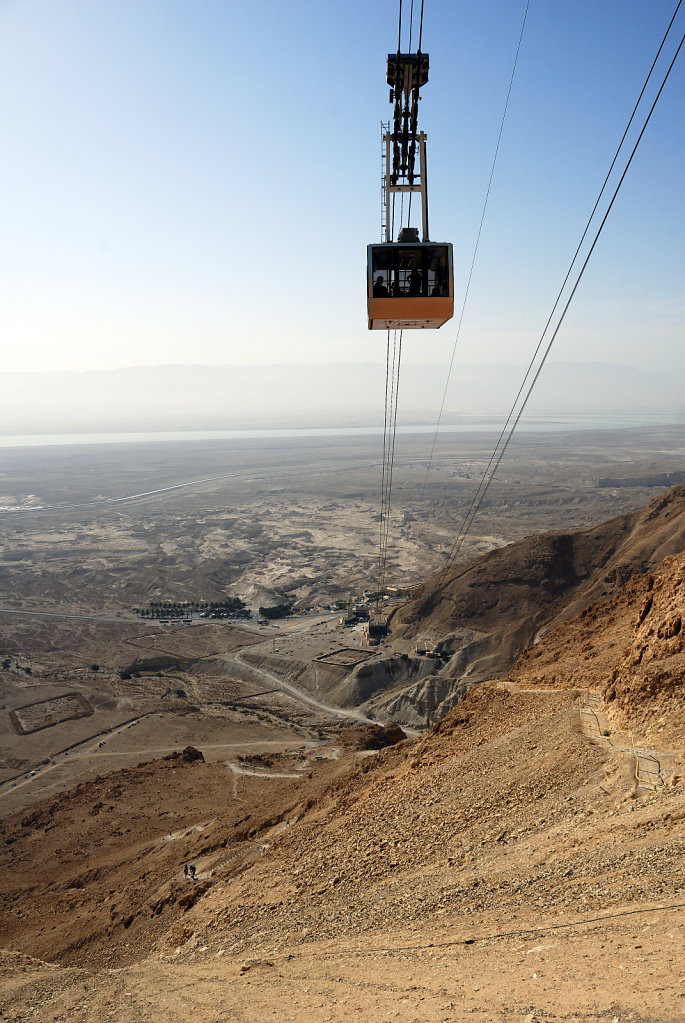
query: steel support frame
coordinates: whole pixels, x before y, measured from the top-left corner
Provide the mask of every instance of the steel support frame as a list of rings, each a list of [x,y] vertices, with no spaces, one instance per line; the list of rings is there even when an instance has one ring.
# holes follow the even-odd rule
[[[383,136],[386,148],[385,171],[385,200],[389,207],[389,198],[391,193],[419,192],[421,196],[422,224],[422,242],[429,242],[427,180],[426,133],[420,131],[415,138],[419,145],[419,159],[420,163],[419,176],[419,182],[412,184],[391,184],[392,157],[391,152],[391,145],[395,140],[395,135],[388,131]],[[386,212],[386,223],[385,242],[393,242],[389,208]]]

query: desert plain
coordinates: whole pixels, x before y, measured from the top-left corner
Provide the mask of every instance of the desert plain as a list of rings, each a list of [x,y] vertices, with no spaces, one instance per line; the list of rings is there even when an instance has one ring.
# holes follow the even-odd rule
[[[639,589],[624,595],[616,579],[605,596],[614,616],[584,640],[606,668],[544,678],[537,668],[474,685],[444,720],[387,714],[387,704],[361,701],[350,680],[359,669],[400,686],[399,672],[439,676],[444,668],[415,658],[415,646],[446,643],[435,628],[405,621],[378,647],[368,647],[362,627],[343,628],[336,609],[377,587],[380,439],[374,436],[309,437],[3,449],[0,453],[0,802],[3,832],[4,1014],[10,1020],[337,1020],[342,1018],[428,1020],[628,1020],[665,1023],[685,1016],[682,761],[673,731],[646,715],[642,738],[600,696],[645,598]],[[685,434],[679,425],[631,429],[517,434],[459,556],[464,564],[539,533],[582,530],[641,508],[684,477]],[[401,434],[396,456],[387,580],[400,594],[412,592],[443,564],[487,464],[496,436],[477,432],[440,435],[429,471],[430,435]],[[294,614],[279,621],[151,621],[135,613],[155,601],[213,601],[238,596],[252,609],[290,601]],[[396,718],[408,738],[379,751],[363,730]],[[628,754],[642,748],[642,786]],[[561,645],[550,660],[561,665],[572,647]],[[647,770],[654,751],[661,755],[656,780]],[[183,866],[196,865],[198,882],[187,882]]]

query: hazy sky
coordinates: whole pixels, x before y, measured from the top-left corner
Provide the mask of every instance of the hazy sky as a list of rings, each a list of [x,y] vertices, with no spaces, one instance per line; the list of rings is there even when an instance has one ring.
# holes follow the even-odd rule
[[[380,121],[390,115],[384,61],[397,42],[398,0],[294,0],[0,0],[0,116],[4,153],[0,169],[1,370],[92,369],[171,363],[353,362],[384,359],[385,333],[366,330],[364,247],[380,233]],[[673,0],[532,0],[459,349],[459,360],[469,363],[525,362],[532,352],[633,105],[676,4]],[[553,353],[558,360],[622,362],[639,367],[684,368],[685,54],[680,55]],[[461,303],[524,8],[525,0],[425,0],[423,47],[431,56],[430,82],[422,90],[421,125],[428,133],[431,237],[455,242],[455,301]],[[438,331],[406,334],[405,361],[448,363],[456,329],[452,323]],[[685,30],[685,8],[675,24],[678,39]]]

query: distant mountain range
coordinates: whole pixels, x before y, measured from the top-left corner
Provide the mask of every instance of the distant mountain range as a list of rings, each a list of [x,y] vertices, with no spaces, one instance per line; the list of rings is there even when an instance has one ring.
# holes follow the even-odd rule
[[[0,433],[33,433],[204,430],[268,427],[382,425],[385,389],[385,366],[379,362],[357,364],[196,366],[172,365],[90,372],[0,373]],[[650,373],[627,366],[595,363],[552,363],[544,368],[529,406],[529,412],[590,414],[634,411],[685,414],[681,381],[665,371]],[[523,367],[474,365],[454,367],[442,422],[456,422],[461,415],[493,416],[499,421],[508,410],[520,386],[524,372]],[[435,424],[445,388],[446,368],[426,365],[407,365],[402,369],[399,423]]]

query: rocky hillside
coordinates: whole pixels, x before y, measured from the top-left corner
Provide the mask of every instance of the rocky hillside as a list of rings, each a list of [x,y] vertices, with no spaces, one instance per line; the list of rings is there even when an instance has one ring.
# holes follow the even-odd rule
[[[5,818],[0,832],[0,905],[6,951],[0,955],[0,1014],[12,1021],[348,1020],[351,1014],[374,1023],[396,1016],[425,1023],[630,1019],[652,1023],[682,1016],[682,949],[685,943],[685,554],[672,552],[684,493],[676,489],[630,520],[570,538],[557,575],[540,574],[540,587],[559,603],[544,635],[518,657],[508,676],[470,688],[462,701],[434,729],[415,740],[403,740],[398,729],[380,751],[364,729],[346,733],[345,741],[326,753],[324,746],[295,778],[290,757],[252,757],[239,770],[180,757],[143,764],[78,786],[73,792]],[[515,584],[527,592],[529,613],[536,613],[529,573],[534,569],[521,557],[517,584],[510,575],[500,602],[512,604]],[[585,604],[579,615],[562,603],[562,582],[545,590],[541,582],[566,579],[569,599]],[[469,570],[484,592],[483,559]],[[542,537],[537,552],[565,549]],[[435,615],[457,595],[435,598]],[[589,552],[594,542],[602,568],[592,568]],[[184,865],[193,862],[197,882],[184,877]],[[651,563],[656,548],[667,552],[661,563]]]
[[[573,618],[596,601],[610,598],[632,577],[655,568],[668,555],[679,553],[685,548],[685,486],[680,485],[661,495],[640,511],[616,517],[593,528],[569,533],[553,533],[529,537],[452,569],[446,576],[433,575],[395,616],[394,631],[403,636],[430,636],[438,648],[448,650],[454,657],[440,676],[472,682],[504,675],[524,648],[562,622]]]
[[[526,650],[520,657],[508,677],[517,683],[552,688],[593,688],[602,694],[610,720],[621,728],[635,728],[648,738],[680,747],[685,739],[685,554],[665,558],[656,571],[635,577],[609,600],[589,607],[578,618],[551,632],[543,642]]]

